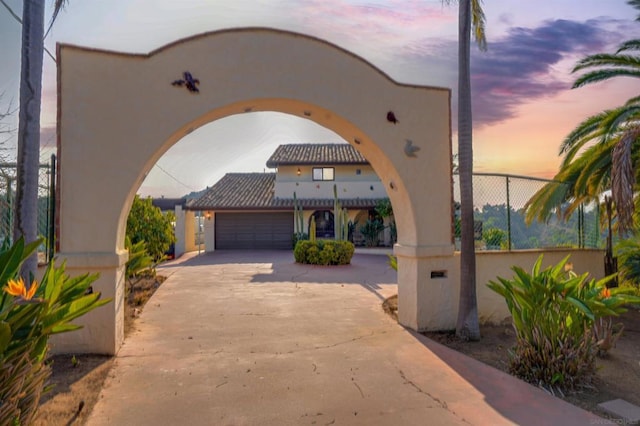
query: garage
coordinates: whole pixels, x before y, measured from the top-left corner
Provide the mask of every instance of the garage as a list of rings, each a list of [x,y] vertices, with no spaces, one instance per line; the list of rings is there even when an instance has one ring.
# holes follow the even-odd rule
[[[294,231],[294,225],[293,212],[234,213],[225,213],[215,212],[215,249],[292,249],[292,238]]]

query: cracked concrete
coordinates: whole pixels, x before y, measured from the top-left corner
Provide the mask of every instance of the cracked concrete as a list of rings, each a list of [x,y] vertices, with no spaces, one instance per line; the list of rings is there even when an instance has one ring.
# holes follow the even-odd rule
[[[350,267],[317,267],[294,264],[291,252],[217,252],[172,262],[158,272],[169,276],[139,317],[138,330],[126,339],[90,419],[88,425],[169,425],[178,424],[201,425],[410,425],[559,424],[568,425],[593,424],[599,419],[515,379],[402,328],[383,313],[379,300],[396,292],[395,273],[386,266],[386,256],[356,255]],[[294,286],[290,277],[299,277]]]

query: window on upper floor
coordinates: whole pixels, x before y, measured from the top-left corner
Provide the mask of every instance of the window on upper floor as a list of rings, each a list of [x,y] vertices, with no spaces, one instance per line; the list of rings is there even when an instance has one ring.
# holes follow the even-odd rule
[[[314,167],[312,171],[312,176],[314,181],[334,181],[334,167]]]

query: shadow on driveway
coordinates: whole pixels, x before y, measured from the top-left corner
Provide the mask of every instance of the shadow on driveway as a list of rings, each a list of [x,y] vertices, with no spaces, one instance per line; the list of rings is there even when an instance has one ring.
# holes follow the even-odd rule
[[[212,265],[236,265],[243,264],[250,265],[263,264],[270,265],[270,268],[261,268],[259,273],[254,274],[251,283],[265,283],[284,282],[314,284],[323,284],[360,285],[382,301],[391,295],[380,285],[397,285],[397,273],[388,264],[388,259],[386,255],[369,254],[354,254],[350,265],[324,266],[299,264],[295,262],[292,252],[288,250],[260,250],[252,251],[230,250],[218,250],[214,252],[197,254],[191,253],[162,265],[159,270],[181,267],[194,267]]]

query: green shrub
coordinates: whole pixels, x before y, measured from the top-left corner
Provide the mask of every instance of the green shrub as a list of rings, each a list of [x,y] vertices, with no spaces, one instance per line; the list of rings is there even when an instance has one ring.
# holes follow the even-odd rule
[[[353,243],[346,241],[322,240],[312,241],[298,241],[294,249],[294,257],[297,263],[321,265],[342,265],[349,264],[353,255],[355,249]]]
[[[512,317],[517,340],[516,345],[510,353],[510,372],[531,383],[549,388],[555,386],[566,389],[572,389],[590,381],[595,370],[595,359],[599,343],[596,338],[594,328],[596,318],[604,318],[624,312],[624,304],[637,302],[638,298],[625,293],[625,289],[607,289],[606,284],[612,277],[599,280],[587,280],[588,273],[578,276],[567,268],[568,256],[555,266],[541,270],[542,256],[534,264],[531,275],[515,265],[512,269],[516,275],[510,280],[498,277],[498,282],[490,281],[489,288],[504,297]]]
[[[293,233],[292,236],[292,238],[293,246],[294,248],[298,241],[307,240],[309,240],[309,235],[305,233],[301,232],[295,232],[297,233]]]
[[[483,239],[488,249],[497,249],[501,248],[506,241],[506,232],[498,228],[487,228],[483,233]]]
[[[398,271],[398,261],[396,256],[391,255],[387,255],[388,257],[388,264],[393,270]]]
[[[376,219],[374,220],[368,219],[365,224],[360,227],[360,233],[364,236],[365,240],[365,245],[368,247],[376,247],[379,242],[379,237],[380,233],[384,230],[384,225],[382,221]]]
[[[136,195],[133,202],[127,221],[126,234],[129,237],[132,244],[142,241],[146,242],[148,252],[153,258],[155,262],[160,262],[172,243],[175,242],[175,237],[172,222],[173,214],[168,214],[164,215],[159,208],[153,206],[151,198],[142,199]]]
[[[0,285],[2,289],[0,296],[0,425],[32,424],[35,417],[41,396],[45,389],[44,384],[50,373],[50,368],[44,363],[49,350],[48,339],[50,335],[74,330],[81,328],[70,322],[96,308],[110,302],[100,298],[100,293],[88,292],[92,283],[97,279],[97,274],[91,275],[87,274],[73,278],[65,275],[65,265],[56,268],[51,262],[45,272],[41,283],[25,284],[18,274],[21,265],[35,250],[42,240],[26,245],[21,237],[11,248],[0,252]]]
[[[127,235],[125,238],[125,247],[129,252],[129,258],[126,264],[126,274],[127,292],[130,303],[132,301],[135,293],[135,286],[144,278],[150,276],[155,277],[156,272],[154,260],[148,253],[146,242],[142,240],[134,244],[133,245]]]
[[[615,248],[618,261],[619,277],[621,284],[625,284],[640,289],[640,236],[634,235],[629,238],[621,240],[617,243]]]

